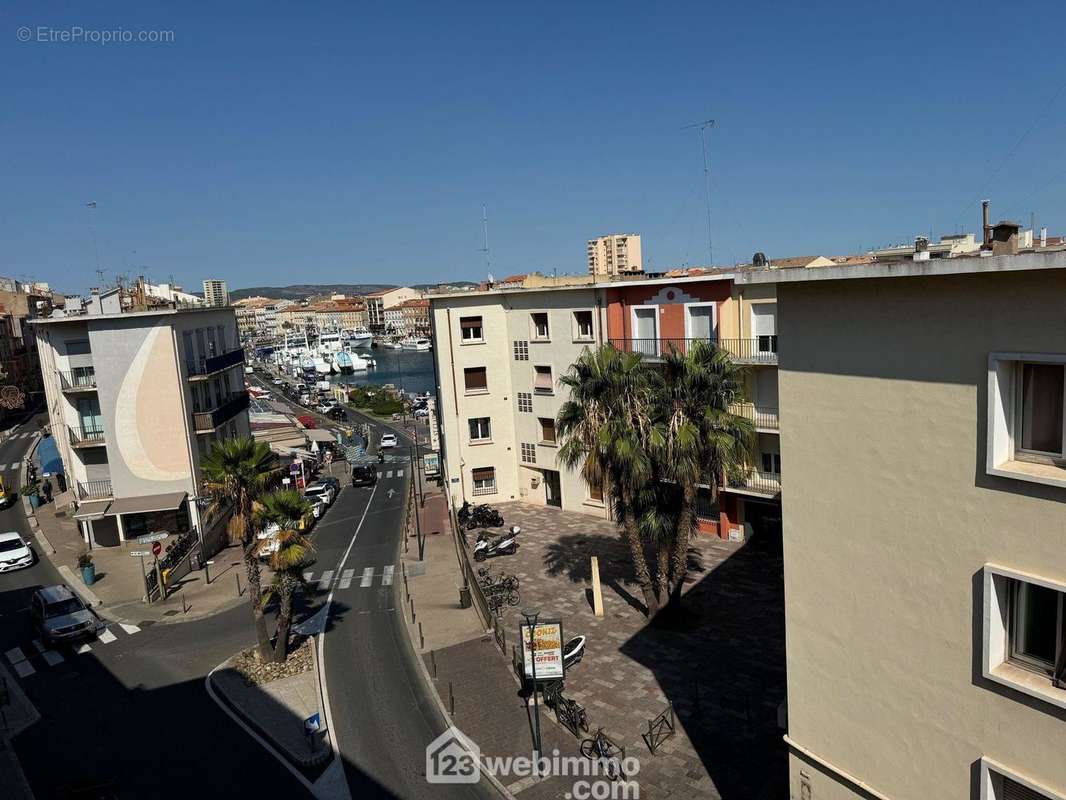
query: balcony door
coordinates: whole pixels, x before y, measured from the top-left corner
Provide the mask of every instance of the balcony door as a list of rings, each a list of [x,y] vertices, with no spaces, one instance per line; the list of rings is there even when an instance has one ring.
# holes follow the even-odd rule
[[[686,319],[686,338],[690,340],[701,340],[709,342],[716,340],[715,307],[713,303],[693,304],[685,305]]]
[[[659,354],[658,325],[658,306],[633,306],[632,311],[632,352],[650,356],[655,356]]]
[[[95,397],[78,398],[77,405],[80,429],[85,434],[103,434],[102,417],[98,399]]]
[[[756,352],[760,354],[777,354],[776,315],[776,303],[760,303],[752,305],[752,320],[753,336],[755,343]]]

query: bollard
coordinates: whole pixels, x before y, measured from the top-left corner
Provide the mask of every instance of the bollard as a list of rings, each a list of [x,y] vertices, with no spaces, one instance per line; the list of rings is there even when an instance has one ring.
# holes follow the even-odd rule
[[[239,573],[235,573],[236,585],[237,591],[237,595],[239,598],[242,594],[242,589],[240,583],[240,578]]]
[[[451,681],[449,681],[449,702],[450,714],[454,716],[455,710],[455,702],[453,690],[453,686]]]
[[[420,640],[420,650],[425,648],[423,628],[421,623],[418,623],[419,632]]]
[[[182,598],[183,614],[187,614],[188,608],[186,602],[185,591],[183,587],[181,594]]]
[[[430,652],[430,656],[432,673],[432,677],[435,678],[437,677],[437,667],[435,657],[435,651],[431,650]]]

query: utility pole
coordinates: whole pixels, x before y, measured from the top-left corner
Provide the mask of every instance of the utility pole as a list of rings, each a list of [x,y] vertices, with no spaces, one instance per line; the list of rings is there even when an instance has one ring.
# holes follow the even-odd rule
[[[97,205],[96,201],[89,201],[86,205],[88,212],[88,221],[94,250],[95,270],[99,277],[100,288],[102,288],[103,276],[103,271],[100,267],[96,227],[95,222],[95,212]]]
[[[487,274],[491,272],[491,266],[488,234],[487,211],[487,207],[483,204],[483,241],[484,243],[482,248],[478,248],[478,252],[484,253],[485,258],[486,272]]]
[[[708,249],[710,265],[713,265],[713,243],[711,217],[711,192],[709,166],[707,151],[706,130],[716,127],[716,122],[713,118],[682,127],[682,130],[693,129],[698,129],[701,146],[702,162],[704,175],[708,244]]]

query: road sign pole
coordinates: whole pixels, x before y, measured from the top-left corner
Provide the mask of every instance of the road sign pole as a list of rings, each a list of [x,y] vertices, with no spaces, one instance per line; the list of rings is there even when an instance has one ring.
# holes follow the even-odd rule
[[[154,565],[157,581],[157,585],[159,590],[160,600],[165,600],[166,596],[166,591],[162,579],[158,556],[153,556],[155,561]]]
[[[152,602],[150,597],[147,579],[147,575],[145,571],[144,557],[140,555],[140,563],[145,596],[145,602],[149,604]]]

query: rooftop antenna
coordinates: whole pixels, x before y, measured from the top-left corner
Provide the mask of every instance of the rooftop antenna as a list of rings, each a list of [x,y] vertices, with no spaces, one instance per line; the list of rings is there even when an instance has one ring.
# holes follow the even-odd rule
[[[95,212],[97,205],[96,201],[90,201],[85,204],[88,210],[88,220],[93,246],[96,271],[100,277],[100,281],[102,284],[103,276],[103,272],[100,267],[95,219]]]
[[[483,252],[485,256],[486,273],[489,273],[491,265],[488,234],[487,209],[485,205],[483,205],[483,237],[484,245],[482,248],[478,248],[478,252]]]
[[[700,139],[704,177],[708,242],[708,249],[710,264],[713,265],[713,245],[711,215],[711,191],[706,139],[706,130],[716,127],[716,122],[713,118],[685,126],[681,130],[698,129]]]

